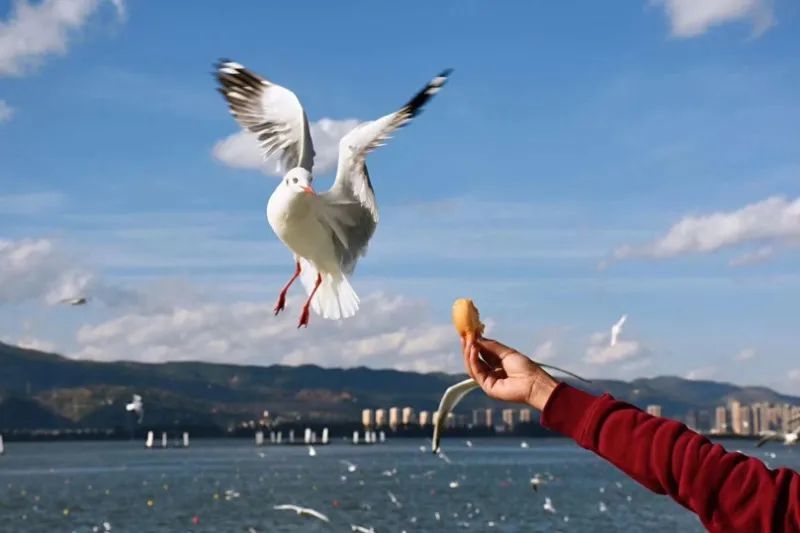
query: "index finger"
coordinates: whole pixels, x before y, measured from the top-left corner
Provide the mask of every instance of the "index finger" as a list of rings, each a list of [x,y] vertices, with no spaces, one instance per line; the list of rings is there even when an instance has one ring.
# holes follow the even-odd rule
[[[505,357],[514,353],[519,353],[514,349],[509,347],[495,340],[486,338],[478,338],[473,342],[480,348],[482,352],[485,351],[490,355],[502,360]]]

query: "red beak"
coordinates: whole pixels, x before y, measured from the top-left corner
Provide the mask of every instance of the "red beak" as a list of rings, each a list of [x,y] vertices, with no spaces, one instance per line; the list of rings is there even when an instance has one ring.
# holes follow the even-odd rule
[[[313,196],[317,195],[316,194],[314,190],[311,186],[306,186],[302,188],[305,192]]]

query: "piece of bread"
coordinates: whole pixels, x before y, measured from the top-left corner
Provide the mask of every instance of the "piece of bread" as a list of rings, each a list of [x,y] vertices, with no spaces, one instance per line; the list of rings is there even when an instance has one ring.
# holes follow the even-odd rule
[[[480,320],[479,312],[471,299],[462,298],[455,301],[452,308],[452,317],[453,323],[458,333],[462,338],[470,335],[474,337],[478,337],[482,336],[485,326]]]

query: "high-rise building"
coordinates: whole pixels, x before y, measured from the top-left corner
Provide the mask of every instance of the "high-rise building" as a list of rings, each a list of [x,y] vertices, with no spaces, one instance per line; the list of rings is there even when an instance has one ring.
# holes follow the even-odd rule
[[[726,434],[728,431],[727,414],[727,410],[725,406],[718,406],[715,411],[715,422],[713,432],[719,434]]]
[[[739,401],[733,399],[729,405],[731,424],[731,429],[733,433],[739,435],[743,434],[742,411],[742,407]]]
[[[700,431],[697,411],[694,409],[690,409],[686,415],[685,422],[687,427],[693,431]]]
[[[646,411],[648,415],[649,414],[653,416],[660,417],[662,416],[662,409],[661,405],[655,404],[651,404],[646,407]]]
[[[371,428],[373,425],[373,411],[370,409],[362,409],[362,426],[365,428]]]
[[[484,415],[484,409],[474,409],[472,412],[472,427],[479,427],[483,425]]]
[[[429,411],[424,410],[419,412],[419,425],[424,428],[425,427],[430,424],[430,415]]]
[[[394,429],[398,427],[400,423],[400,409],[397,407],[391,407],[389,410],[389,424],[390,428]]]
[[[752,411],[751,407],[747,405],[743,405],[741,408],[740,414],[742,430],[742,435],[749,435],[753,434],[752,429]]]
[[[532,419],[531,418],[531,410],[529,409],[523,409],[525,408],[519,410],[519,422],[522,423],[530,423]]]
[[[484,426],[488,428],[490,428],[494,426],[493,419],[493,411],[491,408],[487,408],[485,409],[484,410]]]
[[[445,427],[448,428],[454,428],[456,425],[456,418],[454,414],[455,413],[449,412],[447,415],[445,423]]]
[[[507,408],[501,411],[501,416],[503,424],[508,428],[511,429],[513,428],[515,423],[514,410],[515,409]]]
[[[784,403],[781,407],[781,428],[783,432],[789,432],[793,430],[792,415],[792,405]]]
[[[386,409],[375,409],[375,427],[382,427],[386,425]]]
[[[404,407],[402,411],[402,424],[405,426],[411,425],[414,421],[414,409],[411,407]]]

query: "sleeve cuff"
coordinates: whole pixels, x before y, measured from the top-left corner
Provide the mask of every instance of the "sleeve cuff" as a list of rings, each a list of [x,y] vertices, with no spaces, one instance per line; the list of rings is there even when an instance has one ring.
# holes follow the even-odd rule
[[[593,410],[592,406],[599,398],[562,382],[553,390],[542,412],[540,423],[546,428],[579,441],[584,417]]]

